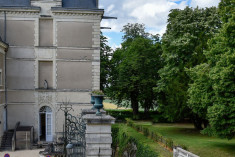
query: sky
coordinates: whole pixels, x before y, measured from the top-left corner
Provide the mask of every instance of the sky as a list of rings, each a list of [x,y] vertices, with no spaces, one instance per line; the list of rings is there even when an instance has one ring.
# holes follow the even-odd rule
[[[101,23],[101,27],[111,27],[111,30],[103,29],[102,31],[108,39],[108,44],[114,49],[120,47],[121,45],[123,33],[121,31],[124,25],[128,23],[141,23],[145,24],[146,31],[153,34],[158,34],[162,35],[165,32],[166,28],[168,15],[171,9],[183,9],[187,6],[193,7],[193,8],[197,7],[197,6],[201,8],[215,6],[217,7],[220,1],[221,0],[99,0],[99,9],[105,9],[104,16],[108,16],[117,17],[117,20],[111,19],[103,19]]]

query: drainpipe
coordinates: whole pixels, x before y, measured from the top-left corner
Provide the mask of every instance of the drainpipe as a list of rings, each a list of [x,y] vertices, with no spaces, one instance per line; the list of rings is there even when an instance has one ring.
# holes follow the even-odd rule
[[[4,73],[5,77],[5,108],[6,116],[5,114],[6,118],[5,116],[6,122],[6,131],[8,131],[8,113],[7,109],[8,105],[8,101],[6,100],[8,100],[7,89],[7,55],[5,52],[5,75]],[[7,40],[6,35],[6,28],[7,30],[6,24],[7,26],[6,21],[6,11],[4,11],[4,41],[6,44],[6,38]]]

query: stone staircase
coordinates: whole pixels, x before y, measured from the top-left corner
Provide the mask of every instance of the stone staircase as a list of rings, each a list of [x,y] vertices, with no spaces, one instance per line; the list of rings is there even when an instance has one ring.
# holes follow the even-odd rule
[[[0,150],[11,150],[12,148],[12,139],[14,132],[14,130],[11,130],[4,132],[4,134],[2,138]]]

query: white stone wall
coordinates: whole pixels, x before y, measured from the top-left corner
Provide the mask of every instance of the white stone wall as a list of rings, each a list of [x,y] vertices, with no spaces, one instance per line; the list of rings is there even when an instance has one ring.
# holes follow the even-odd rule
[[[82,109],[87,109],[91,108],[89,93],[93,90],[101,88],[100,87],[100,23],[103,12],[91,11],[51,10],[51,7],[61,6],[61,0],[52,1],[32,0],[31,3],[34,6],[41,6],[41,11],[37,9],[19,9],[0,8],[0,20],[4,21],[4,16],[3,12],[6,11],[7,17],[7,21],[33,21],[34,25],[34,46],[21,45],[21,46],[10,45],[11,54],[8,55],[7,60],[10,63],[14,64],[17,62],[34,62],[33,67],[34,71],[33,76],[33,88],[25,89],[12,87],[8,89],[11,100],[8,104],[9,111],[9,124],[8,122],[9,129],[13,129],[17,121],[21,121],[21,125],[33,125],[34,127],[35,139],[38,139],[39,121],[39,109],[43,106],[47,106],[51,107],[53,115],[53,132],[57,132],[62,131],[63,120],[64,118],[62,113],[59,109],[59,105],[64,101],[69,100],[73,105],[74,110],[73,114],[76,115],[80,114]],[[91,88],[87,89],[58,89],[58,80],[57,82],[58,74],[58,62],[64,59],[57,59],[57,52],[58,48],[57,30],[57,23],[61,21],[67,21],[92,23],[92,43],[91,47],[63,47],[64,49],[81,50],[92,50],[92,59],[88,60],[81,59],[81,60],[65,59],[63,60],[69,63],[70,62],[79,64],[83,62],[88,62],[92,65]],[[42,18],[41,15],[50,15],[49,19],[53,19],[53,45],[50,47],[39,47],[39,18]],[[53,61],[53,89],[49,90],[39,90],[39,61]],[[7,69],[10,71],[15,69]],[[17,77],[17,73],[15,73],[15,77]],[[19,108],[19,111],[15,110]]]

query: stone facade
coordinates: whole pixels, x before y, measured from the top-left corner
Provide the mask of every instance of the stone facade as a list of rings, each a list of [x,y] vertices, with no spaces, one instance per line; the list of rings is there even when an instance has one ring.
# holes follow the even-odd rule
[[[6,128],[6,123],[5,125],[6,120],[6,116],[5,112],[6,114],[5,105],[5,57],[8,46],[7,44],[6,44],[0,40],[0,141]]]
[[[111,125],[115,123],[115,118],[114,118],[109,115],[105,115],[97,116],[94,114],[87,114],[84,116],[83,117],[86,122],[86,157],[98,157],[96,156],[103,157],[111,157],[112,155],[112,150],[111,146],[112,142],[111,129]]]
[[[90,91],[100,89],[100,24],[103,14],[103,9],[76,9],[63,8],[61,0],[31,0],[31,7],[0,7],[0,36],[4,37],[4,29],[6,19],[6,41],[9,45],[9,50],[7,54],[7,74],[8,102],[7,106],[8,110],[8,128],[12,129],[19,120],[23,126],[34,126],[34,133],[35,141],[40,141],[42,132],[42,119],[40,109],[44,106],[50,107],[52,111],[50,119],[52,123],[51,125],[52,139],[48,140],[52,140],[56,132],[62,132],[63,128],[64,118],[63,113],[59,109],[60,104],[65,101],[70,101],[73,105],[73,115],[79,115],[82,109],[87,109],[91,108],[90,99]],[[43,88],[46,80],[48,88]],[[4,11],[7,15],[5,20]]]

